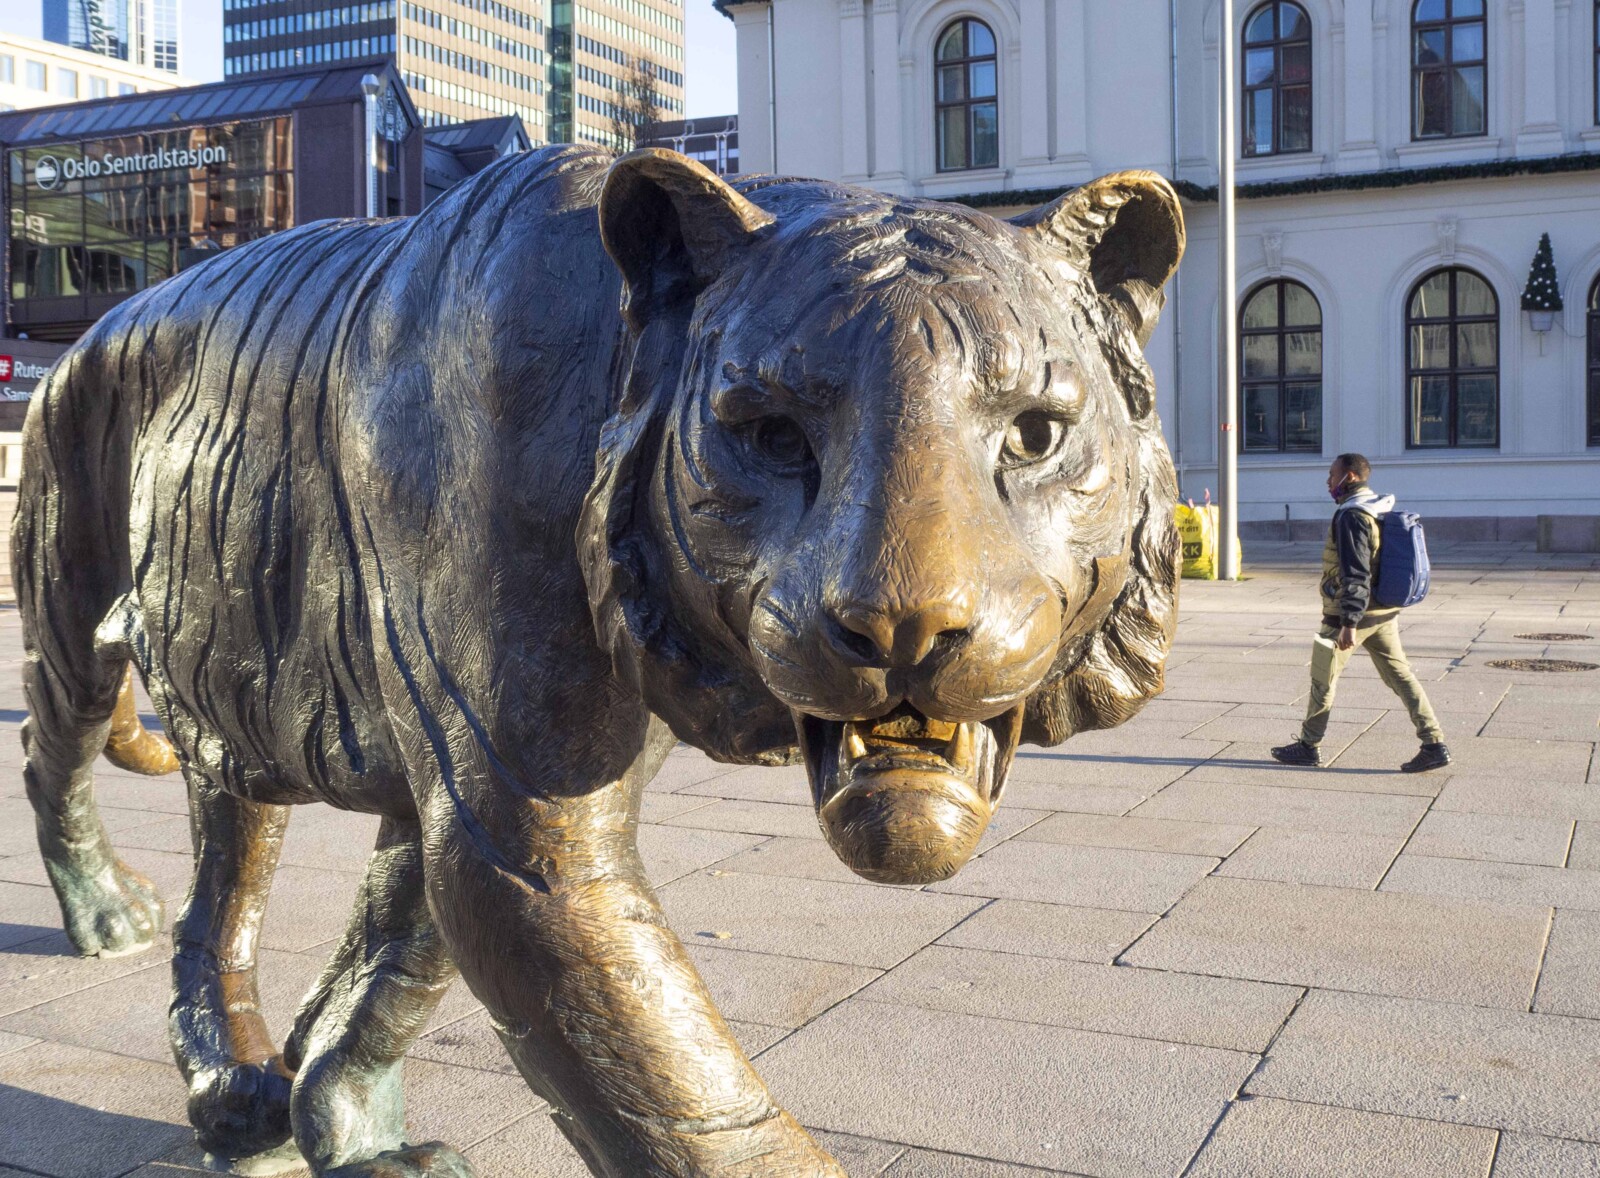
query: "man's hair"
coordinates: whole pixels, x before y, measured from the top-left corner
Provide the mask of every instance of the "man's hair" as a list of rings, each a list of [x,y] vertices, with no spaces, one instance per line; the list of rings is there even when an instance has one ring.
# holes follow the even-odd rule
[[[1336,460],[1344,471],[1352,475],[1359,481],[1366,481],[1370,475],[1371,467],[1366,457],[1358,453],[1345,453],[1339,455]]]

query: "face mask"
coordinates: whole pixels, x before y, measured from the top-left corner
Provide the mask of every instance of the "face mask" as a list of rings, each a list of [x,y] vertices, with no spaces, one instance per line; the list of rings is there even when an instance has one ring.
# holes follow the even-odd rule
[[[1333,501],[1338,502],[1343,494],[1346,485],[1342,482],[1329,490],[1330,497]]]

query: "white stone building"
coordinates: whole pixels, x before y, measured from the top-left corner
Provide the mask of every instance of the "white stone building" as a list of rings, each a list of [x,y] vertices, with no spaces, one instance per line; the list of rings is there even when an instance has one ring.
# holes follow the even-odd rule
[[[1432,534],[1530,539],[1539,514],[1600,517],[1600,0],[1236,0],[1240,123],[1239,288],[1242,325],[1241,516],[1255,534],[1282,534],[1286,516],[1305,534],[1326,526],[1323,474],[1330,456],[1353,449],[1373,459],[1378,484],[1427,517]],[[1215,486],[1218,0],[716,0],[737,27],[742,168],[839,179],[904,193],[1019,210],[1108,171],[1146,167],[1178,180],[1186,198],[1191,247],[1149,355],[1161,384],[1161,411],[1186,496]],[[1533,317],[1519,303],[1542,233],[1551,236],[1564,311]]]
[[[35,39],[0,32],[0,112],[40,107],[189,85],[189,80],[168,71],[129,63],[107,56]]]

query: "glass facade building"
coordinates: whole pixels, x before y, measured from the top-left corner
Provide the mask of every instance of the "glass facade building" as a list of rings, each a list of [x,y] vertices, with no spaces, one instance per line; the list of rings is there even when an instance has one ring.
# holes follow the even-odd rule
[[[270,75],[281,70],[378,54],[393,56],[425,125],[436,126],[493,116],[518,116],[536,143],[546,142],[546,0],[293,0],[224,0],[224,75],[241,78]]]
[[[596,3],[581,3],[576,0],[551,0],[549,47],[550,60],[548,109],[549,141],[587,143],[618,148],[618,123],[639,123],[640,97],[633,92],[635,72],[641,69],[654,76],[654,117],[652,125],[641,128],[645,141],[660,136],[659,126],[681,120],[684,113],[684,29],[682,0],[600,0]]]
[[[78,49],[127,61],[131,59],[129,0],[46,0],[44,7],[44,39]]]
[[[175,74],[179,70],[180,0],[43,0],[43,33],[47,41]]]
[[[392,61],[374,58],[329,68],[0,114],[6,234],[4,262],[5,332],[68,343],[119,302],[223,250],[314,220],[366,215],[369,180],[380,216],[420,212],[424,199],[424,139],[418,114]],[[369,101],[361,82],[376,76],[379,93]],[[463,158],[456,180],[480,166]]]
[[[133,293],[172,275],[193,259],[291,226],[294,222],[294,134],[292,117],[281,117],[91,140],[10,151],[7,160],[12,226],[9,263],[10,299],[29,301]]]

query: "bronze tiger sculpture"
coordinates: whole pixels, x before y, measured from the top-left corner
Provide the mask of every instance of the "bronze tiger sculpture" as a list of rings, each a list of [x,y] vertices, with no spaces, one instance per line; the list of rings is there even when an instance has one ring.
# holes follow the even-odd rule
[[[405,1142],[399,1064],[459,968],[523,1074],[596,1175],[806,1178],[844,1173],[765,1091],[665,921],[634,847],[641,792],[678,739],[726,762],[774,764],[804,758],[822,831],[843,861],[869,880],[912,884],[949,877],[975,852],[1020,740],[1046,744],[1125,720],[1159,689],[1176,618],[1175,482],[1143,353],[1184,240],[1180,205],[1159,176],[1114,174],[1007,223],[970,209],[801,179],[755,178],[731,186],[680,155],[556,148],[502,160],[410,220],[314,224],[236,248],[122,304],[56,365],[30,409],[14,547],[26,647],[25,781],[67,930],[82,953],[128,953],[154,941],[161,901],[111,849],[92,800],[92,763],[109,739],[125,764],[170,768],[157,738],[130,731],[125,667],[137,666],[183,767],[193,811],[197,873],[176,925],[171,1036],[201,1143],[236,1158],[293,1140],[318,1176],[469,1175],[453,1148]],[[290,806],[315,801],[383,817],[350,926],[278,1052],[258,1011],[254,948]]]

